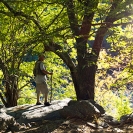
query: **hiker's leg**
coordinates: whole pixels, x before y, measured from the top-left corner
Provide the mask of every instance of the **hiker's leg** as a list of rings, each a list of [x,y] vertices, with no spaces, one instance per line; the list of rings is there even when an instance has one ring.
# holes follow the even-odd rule
[[[51,105],[48,101],[48,93],[45,93],[44,96],[45,100],[44,98],[44,105],[46,106],[50,106]]]
[[[40,86],[41,88],[40,84],[37,83],[36,85],[36,89],[37,99],[37,103],[41,102],[40,101]]]
[[[44,99],[44,103],[46,103],[48,100],[48,90],[47,83],[45,82],[43,82],[41,92],[43,95]]]
[[[48,99],[48,93],[45,93],[44,96],[44,103],[46,103]]]
[[[37,95],[37,103],[41,102],[40,101],[40,92],[38,92]]]

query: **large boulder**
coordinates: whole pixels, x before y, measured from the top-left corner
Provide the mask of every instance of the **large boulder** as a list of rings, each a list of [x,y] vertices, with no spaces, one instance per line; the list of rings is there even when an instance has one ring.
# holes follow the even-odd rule
[[[61,116],[65,118],[73,118],[88,119],[94,119],[94,117],[98,117],[96,118],[100,117],[100,115],[105,113],[104,109],[99,105],[95,102],[91,100],[83,100],[79,101],[70,101],[68,104],[68,106],[66,106],[62,109],[60,111]]]

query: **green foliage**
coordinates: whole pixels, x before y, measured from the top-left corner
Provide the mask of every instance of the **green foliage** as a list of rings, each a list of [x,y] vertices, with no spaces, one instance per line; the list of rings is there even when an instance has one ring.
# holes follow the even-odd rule
[[[114,59],[103,50],[100,55],[99,61],[97,74],[96,79],[96,89],[95,100],[101,105],[102,105],[108,114],[113,116],[118,119],[120,119],[121,116],[126,114],[130,114],[132,111],[131,104],[130,100],[131,102],[132,89],[131,91],[129,87],[127,90],[127,84],[130,83],[131,85],[132,81],[132,75],[128,68],[128,66],[124,65],[124,69],[118,69],[118,67],[123,68],[123,63],[127,63],[128,65],[128,62],[125,62],[121,60],[119,60],[119,57],[123,56],[123,52],[127,49],[123,49],[121,52],[121,54],[116,55]],[[125,59],[127,56],[129,59],[128,61],[130,61],[130,59],[128,55],[129,54],[124,54],[125,56],[124,55]],[[109,74],[108,71],[109,69],[113,69],[111,73],[113,74]],[[105,58],[104,59],[104,60],[101,59]],[[121,46],[122,48],[122,43]],[[117,63],[116,61],[117,59]]]
[[[131,114],[132,110],[130,106],[132,105],[130,105],[131,103],[129,101],[129,97],[127,97],[123,95],[124,93],[124,91],[119,91],[119,98],[115,100],[116,104],[116,108],[115,106],[116,110],[116,116],[118,119],[122,116],[126,114]]]
[[[19,96],[18,103],[19,105],[28,104],[35,104],[36,103],[35,90],[31,90],[30,87],[28,88],[23,89],[23,90]]]
[[[129,95],[128,98],[125,94],[125,90],[122,91],[116,90],[115,91],[102,89],[101,90],[97,88],[96,92],[96,96],[95,100],[103,107],[104,107],[105,110],[107,114],[108,114],[115,117],[116,119],[120,119],[120,117],[124,115],[129,114],[132,112],[131,103],[129,101]]]

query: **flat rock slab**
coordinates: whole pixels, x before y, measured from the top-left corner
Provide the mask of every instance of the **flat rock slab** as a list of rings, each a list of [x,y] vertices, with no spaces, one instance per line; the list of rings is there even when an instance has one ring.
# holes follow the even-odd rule
[[[58,110],[62,109],[63,107],[68,105],[68,102],[72,99],[63,99],[65,100],[60,100],[52,101],[51,105],[50,106],[38,105],[23,105],[10,108],[7,108],[6,111],[7,114],[13,116],[17,122],[22,123],[26,123],[38,121],[46,119],[44,120],[55,120],[60,119],[62,118]]]

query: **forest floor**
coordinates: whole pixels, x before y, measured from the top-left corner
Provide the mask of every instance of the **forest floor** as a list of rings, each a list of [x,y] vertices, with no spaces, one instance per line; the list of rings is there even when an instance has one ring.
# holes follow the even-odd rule
[[[16,133],[133,133],[133,123],[122,125],[124,126],[110,126],[110,125],[106,128],[100,128],[99,126],[99,130],[97,127],[97,129],[93,127],[90,127],[87,123],[89,122],[85,121],[84,121],[80,119],[72,119],[68,120],[58,120],[52,121],[46,120],[36,123],[34,123],[34,126],[26,128],[20,128],[22,129],[18,132],[13,132]]]

